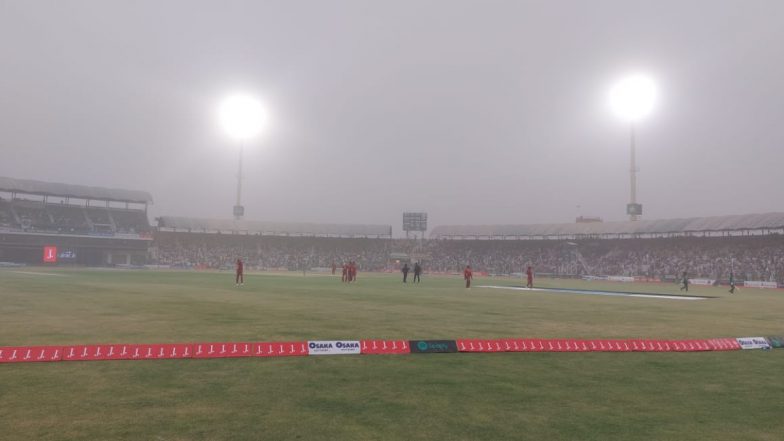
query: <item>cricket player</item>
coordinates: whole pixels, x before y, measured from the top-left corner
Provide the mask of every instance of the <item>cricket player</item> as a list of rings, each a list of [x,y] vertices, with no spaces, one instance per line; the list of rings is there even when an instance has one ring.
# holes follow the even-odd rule
[[[239,257],[236,261],[235,283],[235,285],[244,285],[243,267],[244,267],[242,260]]]

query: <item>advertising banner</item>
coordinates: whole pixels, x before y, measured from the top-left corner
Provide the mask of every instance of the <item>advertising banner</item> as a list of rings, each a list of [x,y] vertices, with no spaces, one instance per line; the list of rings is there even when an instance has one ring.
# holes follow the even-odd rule
[[[57,246],[44,246],[43,251],[43,263],[57,263]]]
[[[525,339],[510,339],[506,340],[510,347],[509,352],[525,352],[530,350],[527,344]]]
[[[693,278],[695,279],[689,279],[689,282],[694,285],[702,285],[711,286],[715,284],[715,280],[711,279]]]
[[[455,341],[459,352],[485,352],[489,351],[485,343],[485,340],[473,339],[460,339]]]
[[[62,348],[59,346],[21,346],[19,347],[0,347],[0,363],[36,362],[45,362],[60,361],[62,357]]]
[[[457,343],[453,340],[411,340],[408,342],[411,353],[453,353],[458,352]]]
[[[297,356],[306,356],[309,354],[307,342],[301,341],[297,342],[262,342],[254,343],[253,355],[257,357],[274,357]]]
[[[740,350],[741,348],[736,339],[732,338],[720,338],[716,339],[710,339],[705,341],[712,347],[714,351],[721,351]]]
[[[407,340],[361,340],[361,348],[360,352],[363,354],[405,354],[410,353]]]
[[[308,341],[308,355],[345,355],[360,354],[361,352],[360,342],[353,340],[342,340],[338,341]]]
[[[254,356],[254,343],[248,342],[213,342],[211,343],[197,343],[192,345],[192,358],[228,358],[249,357]]]
[[[707,340],[684,340],[684,342],[688,348],[688,350],[693,352],[702,351],[711,351],[712,347],[707,343]]]
[[[766,337],[766,338],[770,344],[771,347],[774,348],[779,349],[784,348],[784,336],[768,336],[770,337]]]
[[[109,344],[105,345],[72,345],[63,347],[62,361],[76,361],[119,360],[164,359],[191,358],[193,351],[192,346],[188,344]]]
[[[741,349],[747,350],[748,349],[770,349],[771,347],[768,341],[763,337],[744,337],[742,338],[737,338],[737,341],[741,347]]]
[[[96,349],[97,345],[71,345],[63,347],[62,361],[71,361],[94,360],[94,356]]]
[[[776,282],[758,281],[748,281],[748,280],[743,282],[744,287],[774,289],[778,287],[778,285]]]
[[[679,340],[672,340],[668,342],[675,352],[689,352],[689,348],[688,347],[683,341]]]

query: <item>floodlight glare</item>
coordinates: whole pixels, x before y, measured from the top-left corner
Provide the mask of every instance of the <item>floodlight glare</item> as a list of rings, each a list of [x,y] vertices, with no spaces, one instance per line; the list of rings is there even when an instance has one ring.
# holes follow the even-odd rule
[[[221,103],[218,111],[220,123],[229,136],[238,140],[247,140],[258,135],[264,127],[267,117],[265,110],[261,103],[253,97],[243,94],[235,94],[227,97]]]
[[[637,121],[650,114],[655,104],[656,98],[656,87],[653,81],[650,77],[641,74],[637,74],[625,78],[615,85],[610,92],[610,105],[613,111],[618,117],[631,122]]]

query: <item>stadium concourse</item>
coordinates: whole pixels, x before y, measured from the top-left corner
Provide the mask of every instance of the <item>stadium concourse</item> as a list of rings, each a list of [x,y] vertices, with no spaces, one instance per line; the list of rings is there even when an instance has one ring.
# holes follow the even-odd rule
[[[585,225],[576,224],[458,227],[436,227],[427,241],[392,239],[388,226],[358,225],[281,224],[161,217],[151,252],[153,263],[182,268],[231,268],[236,257],[242,258],[248,268],[297,270],[329,267],[350,260],[357,261],[362,271],[395,271],[407,261],[422,261],[426,272],[457,273],[468,263],[477,271],[491,274],[506,275],[520,273],[524,266],[532,265],[537,273],[563,277],[600,276],[620,276],[671,281],[686,270],[691,278],[707,279],[712,283],[727,280],[733,270],[736,280],[784,284],[784,214],[771,214],[657,221],[621,222]],[[498,234],[494,228],[503,229],[505,234]]]

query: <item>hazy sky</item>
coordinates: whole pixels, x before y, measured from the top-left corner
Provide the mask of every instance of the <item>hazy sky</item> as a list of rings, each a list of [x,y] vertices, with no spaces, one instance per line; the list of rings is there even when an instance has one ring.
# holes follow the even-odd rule
[[[246,149],[244,199],[247,219],[391,224],[398,230],[403,210],[428,210],[431,224],[571,222],[577,214],[623,220],[629,191],[628,127],[608,111],[607,94],[612,83],[627,72],[646,71],[657,79],[661,93],[655,113],[640,124],[638,132],[639,198],[647,219],[775,211],[784,211],[784,1],[398,1],[56,1],[0,0],[0,176],[151,191],[155,199],[152,214],[229,218],[234,201],[237,145],[223,134],[216,122],[216,106],[225,93],[242,89],[259,95],[271,114],[269,130]]]

